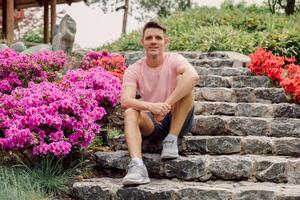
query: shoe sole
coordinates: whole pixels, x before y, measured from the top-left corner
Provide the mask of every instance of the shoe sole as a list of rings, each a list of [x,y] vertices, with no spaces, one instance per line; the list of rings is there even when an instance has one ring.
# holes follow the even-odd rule
[[[161,156],[161,159],[174,159],[179,157],[179,155],[167,154],[163,154],[165,155]]]
[[[150,183],[150,179],[148,178],[145,179],[141,181],[127,179],[127,180],[122,181],[122,184],[125,186],[134,185],[138,185]]]

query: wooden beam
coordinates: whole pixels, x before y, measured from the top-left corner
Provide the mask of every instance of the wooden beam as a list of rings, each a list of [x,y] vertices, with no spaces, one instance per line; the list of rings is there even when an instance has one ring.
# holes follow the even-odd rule
[[[51,43],[53,42],[54,34],[54,30],[56,22],[56,5],[57,1],[55,0],[51,0]]]
[[[44,43],[48,44],[49,42],[49,1],[47,0],[44,3]]]
[[[6,14],[7,16],[6,11],[6,1],[3,1],[2,4],[2,9],[1,7],[2,11],[2,32],[1,39],[5,39],[6,35],[6,21],[7,19]]]
[[[14,1],[10,0],[6,0],[6,37],[8,46],[10,46],[12,44],[14,37]]]
[[[15,1],[15,9],[27,8],[32,7],[38,7],[43,6],[45,1],[48,1],[46,0],[14,0],[14,3]],[[76,2],[85,1],[83,0],[57,0],[57,4],[66,4],[66,3],[70,5],[71,3]],[[0,0],[0,5],[2,5],[2,1],[6,1],[4,0]],[[12,1],[13,1],[13,0],[10,0]]]

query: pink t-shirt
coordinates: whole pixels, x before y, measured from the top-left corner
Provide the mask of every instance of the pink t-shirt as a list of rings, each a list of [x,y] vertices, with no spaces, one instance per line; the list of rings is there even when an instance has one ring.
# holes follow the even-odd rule
[[[143,100],[155,103],[158,102],[164,102],[173,91],[176,85],[176,78],[179,73],[183,67],[189,66],[190,64],[182,55],[175,53],[171,53],[167,52],[169,53],[164,53],[164,62],[159,66],[155,68],[151,68],[147,66],[145,57],[139,60],[133,64],[128,67],[125,72],[123,79],[123,87],[127,86],[131,86],[135,87],[141,96]]]

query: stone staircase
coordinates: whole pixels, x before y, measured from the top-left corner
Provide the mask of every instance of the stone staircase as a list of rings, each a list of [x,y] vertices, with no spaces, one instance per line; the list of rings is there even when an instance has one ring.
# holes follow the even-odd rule
[[[75,196],[79,199],[85,200],[134,199],[138,200],[167,199],[177,200],[181,199],[190,200],[300,200],[300,106],[296,104],[289,104],[283,90],[279,88],[274,88],[268,78],[263,76],[253,76],[243,63],[223,53],[211,53],[203,54],[182,52],[196,68],[201,78],[195,91],[195,117],[193,126],[190,134],[179,141],[180,158],[172,160],[160,161],[161,145],[145,143],[143,144],[144,158],[151,180],[150,184],[133,187],[122,187],[121,181],[130,160],[126,149],[125,138],[121,136],[110,141],[115,150],[114,152],[99,152],[95,154],[97,162],[97,169],[104,175],[102,177],[76,182],[73,186]],[[139,52],[126,56],[132,62],[142,56]]]

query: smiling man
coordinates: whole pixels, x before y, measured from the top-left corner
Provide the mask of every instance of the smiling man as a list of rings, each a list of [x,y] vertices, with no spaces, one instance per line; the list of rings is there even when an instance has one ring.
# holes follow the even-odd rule
[[[131,161],[129,165],[127,174],[122,181],[123,185],[132,185],[145,184],[150,182],[147,170],[143,162],[141,149],[142,143],[142,139],[154,141],[158,141],[163,139],[163,147],[161,159],[173,159],[178,157],[178,149],[177,138],[182,137],[188,132],[192,125],[194,113],[194,106],[193,89],[197,83],[199,77],[196,71],[184,57],[176,53],[164,52],[169,42],[166,33],[166,28],[155,22],[148,22],[144,27],[141,43],[145,50],[146,56],[130,66],[129,66],[124,75],[122,89],[121,105],[125,110],[125,136]],[[141,95],[142,99],[136,99],[137,92]]]

